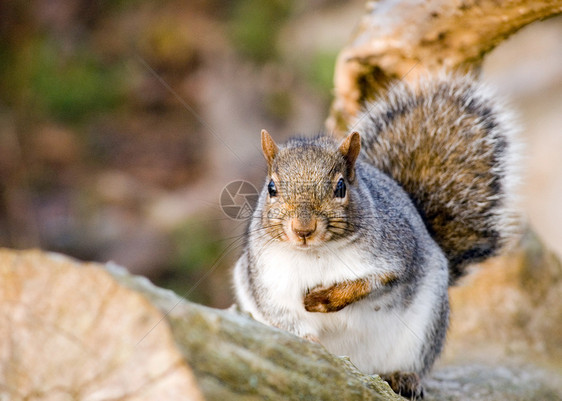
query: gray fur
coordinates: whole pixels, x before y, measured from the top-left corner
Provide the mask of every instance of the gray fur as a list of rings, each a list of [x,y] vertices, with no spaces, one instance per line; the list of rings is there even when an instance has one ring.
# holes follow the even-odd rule
[[[350,359],[368,373],[393,374],[389,369],[425,376],[443,348],[449,317],[448,284],[461,275],[464,264],[495,254],[513,234],[516,219],[510,204],[512,173],[512,130],[505,116],[484,89],[467,78],[447,77],[421,83],[418,89],[400,84],[390,89],[388,98],[367,106],[368,111],[355,127],[362,136],[362,150],[352,175],[335,139],[323,136],[312,139],[296,138],[279,148],[270,160],[269,172],[248,229],[244,251],[234,270],[235,291],[240,306],[262,321],[304,337],[314,336],[334,353],[351,352]],[[304,311],[303,298],[316,286],[324,287],[359,279],[368,280],[372,289],[368,296],[332,313],[312,313]],[[295,217],[306,219],[313,216],[326,231],[322,241],[306,250],[294,249],[287,245],[287,221]],[[381,335],[379,339],[365,339],[344,321],[348,318]],[[346,177],[347,197],[343,200],[334,199],[334,186],[339,177]],[[396,342],[385,336],[383,328],[375,326],[380,322],[398,328]],[[268,184],[274,178],[279,194],[272,198],[268,195]],[[408,358],[401,358],[401,346],[408,347]],[[391,349],[388,361],[380,356]],[[365,355],[372,356],[373,364],[364,359]],[[443,152],[450,154],[452,159],[443,159]],[[421,388],[412,389],[412,394],[421,393]],[[361,349],[361,341],[371,345]],[[459,238],[468,232],[472,238]],[[469,231],[457,230],[468,225]],[[352,340],[360,344],[345,345]],[[395,354],[399,365],[393,365]],[[437,152],[434,156],[420,153]],[[423,322],[416,318],[423,313]]]

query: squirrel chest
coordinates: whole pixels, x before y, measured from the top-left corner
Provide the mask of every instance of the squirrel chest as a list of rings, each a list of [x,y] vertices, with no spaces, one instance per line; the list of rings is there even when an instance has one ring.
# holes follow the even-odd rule
[[[431,290],[432,286],[429,281],[446,281],[446,272],[443,268],[435,277],[428,276],[426,285],[419,289],[407,304],[402,302],[406,289],[398,285],[381,288],[365,298],[333,313],[312,313],[305,310],[303,299],[310,288],[354,280],[374,273],[383,276],[392,272],[393,267],[387,260],[365,252],[359,247],[351,245],[342,246],[327,244],[321,249],[313,251],[294,250],[283,244],[276,243],[268,246],[262,250],[255,260],[256,271],[249,273],[255,289],[261,293],[245,301],[240,297],[244,309],[250,311],[257,320],[288,330],[303,337],[316,339],[335,355],[348,355],[356,366],[365,372],[392,371],[411,364],[411,353],[418,353],[425,341],[424,334],[442,300],[440,296]],[[445,266],[445,261],[436,254],[435,265]],[[248,266],[239,263],[236,268],[243,269]],[[268,303],[266,308],[259,308],[262,302]]]
[[[271,302],[278,305],[278,307],[300,315],[305,318],[332,317],[332,315],[322,315],[308,313],[304,308],[303,299],[308,289],[320,286],[327,286],[344,281],[350,281],[371,274],[375,268],[383,274],[392,270],[384,260],[376,260],[356,247],[352,246],[339,247],[332,244],[327,244],[320,249],[308,251],[295,250],[283,244],[273,244],[264,249],[257,262],[260,266],[259,274],[255,276],[258,286],[262,286],[270,296]],[[328,324],[330,319],[320,319],[317,323],[321,326]],[[326,330],[330,327],[317,327],[318,330]]]

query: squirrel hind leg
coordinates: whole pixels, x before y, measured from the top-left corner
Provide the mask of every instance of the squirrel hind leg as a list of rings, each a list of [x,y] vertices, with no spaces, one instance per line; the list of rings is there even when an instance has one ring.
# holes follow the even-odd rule
[[[410,400],[422,400],[424,396],[424,392],[420,377],[415,372],[401,372],[397,371],[389,374],[381,374],[380,377],[388,383],[395,393]]]

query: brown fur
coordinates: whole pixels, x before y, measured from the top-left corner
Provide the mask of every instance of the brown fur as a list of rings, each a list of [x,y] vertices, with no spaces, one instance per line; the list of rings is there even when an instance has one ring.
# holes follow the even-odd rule
[[[361,146],[361,140],[360,135],[356,132],[351,132],[342,142],[339,147],[339,150],[342,154],[346,160],[347,166],[347,177],[351,183],[354,179],[354,169],[355,163],[360,152]]]
[[[273,161],[278,151],[278,147],[268,132],[264,129],[262,129],[261,134],[261,142],[263,153],[268,165],[269,170],[270,169]]]

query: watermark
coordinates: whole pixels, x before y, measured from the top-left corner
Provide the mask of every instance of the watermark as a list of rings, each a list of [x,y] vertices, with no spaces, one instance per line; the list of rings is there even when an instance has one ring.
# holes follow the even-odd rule
[[[241,180],[237,180],[226,185],[223,189],[220,196],[220,205],[223,212],[229,218],[236,220],[247,220],[252,216],[259,194],[257,190],[253,184],[247,181]]]

